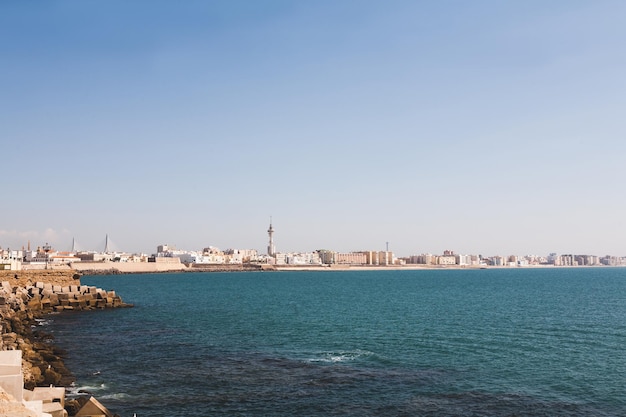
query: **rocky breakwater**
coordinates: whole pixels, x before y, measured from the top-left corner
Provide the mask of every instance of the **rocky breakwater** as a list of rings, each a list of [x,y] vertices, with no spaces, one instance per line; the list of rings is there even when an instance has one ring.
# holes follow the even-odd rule
[[[62,359],[64,352],[53,344],[53,336],[44,332],[38,324],[47,314],[54,312],[90,310],[133,306],[123,302],[121,298],[113,291],[108,291],[94,287],[80,285],[80,281],[72,274],[70,280],[66,275],[60,279],[53,279],[46,282],[20,279],[16,277],[0,282],[0,323],[1,329],[0,350],[22,349],[24,381],[24,388],[31,389],[37,386],[68,386],[74,381],[74,377],[65,367]]]
[[[104,308],[130,307],[113,291],[107,291],[96,287],[79,285],[71,285],[67,286],[55,285],[50,283],[36,282],[35,284],[24,288],[15,288],[15,294],[19,296],[26,304],[27,309],[34,312],[47,313],[54,311],[106,309]],[[2,286],[6,284],[11,285],[5,281]]]

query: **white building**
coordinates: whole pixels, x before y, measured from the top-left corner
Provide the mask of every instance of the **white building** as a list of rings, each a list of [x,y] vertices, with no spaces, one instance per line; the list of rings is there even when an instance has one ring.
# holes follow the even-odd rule
[[[305,253],[276,253],[274,256],[276,265],[322,265],[322,260],[317,252],[307,252]]]
[[[258,258],[258,254],[257,250],[251,249],[228,249],[223,252],[227,257],[227,263],[247,263],[256,261]]]
[[[20,250],[0,249],[0,270],[22,270],[22,263],[24,252]]]
[[[444,255],[442,256],[438,256],[437,259],[437,264],[440,265],[455,265],[456,263],[456,259],[455,255]]]
[[[316,252],[308,252],[306,253],[301,253],[287,254],[286,258],[285,260],[287,264],[294,265],[321,265],[322,262],[318,253]]]
[[[462,255],[459,254],[455,255],[455,261],[456,265],[462,266],[466,266],[471,265],[471,257],[467,255]]]

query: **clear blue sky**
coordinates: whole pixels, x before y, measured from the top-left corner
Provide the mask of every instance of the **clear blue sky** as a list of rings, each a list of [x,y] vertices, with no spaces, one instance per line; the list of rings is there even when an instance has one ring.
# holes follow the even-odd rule
[[[83,249],[101,249],[107,232],[119,250],[153,252],[159,243],[191,250],[209,246],[266,249],[269,217],[273,216],[277,251],[307,251],[323,248],[345,251],[391,249],[399,256],[447,250],[486,255],[573,253],[626,255],[626,1],[345,0],[287,1],[29,1],[0,1],[0,168],[2,196],[0,246],[13,248],[49,242],[59,249],[70,249],[73,237]]]

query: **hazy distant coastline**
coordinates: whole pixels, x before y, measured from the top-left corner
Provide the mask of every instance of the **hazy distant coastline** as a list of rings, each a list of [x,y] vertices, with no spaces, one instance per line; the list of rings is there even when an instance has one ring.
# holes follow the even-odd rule
[[[267,265],[252,264],[188,266],[184,264],[129,263],[108,262],[100,263],[77,263],[70,266],[55,266],[54,269],[72,269],[83,275],[100,275],[158,273],[167,273],[176,272],[185,273],[208,272],[238,272],[261,271],[327,271],[331,272],[344,271],[376,271],[409,270],[417,271],[422,270],[469,270],[492,269],[516,269],[539,268],[544,269],[555,268],[608,267],[603,265],[589,266],[573,266],[531,265],[522,267],[502,266],[477,266],[455,265],[421,265],[417,264],[405,265],[381,265],[377,266],[369,265]]]

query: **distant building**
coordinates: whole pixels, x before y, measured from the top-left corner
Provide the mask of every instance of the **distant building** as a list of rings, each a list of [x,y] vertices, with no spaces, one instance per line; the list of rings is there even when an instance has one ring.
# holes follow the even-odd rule
[[[300,253],[288,254],[285,259],[286,263],[290,265],[321,265],[321,260],[318,253],[314,252],[308,252],[304,253]]]
[[[361,265],[367,264],[367,258],[365,254],[361,252],[352,252],[350,253],[335,253],[335,263],[338,264]]]
[[[336,262],[336,252],[328,250],[323,249],[317,251],[319,256],[322,263],[322,264],[326,264],[328,265],[337,263]]]
[[[319,253],[315,252],[308,252],[304,253],[276,253],[274,256],[276,265],[321,265],[322,263]]]
[[[16,250],[4,249],[0,248],[0,270],[21,270],[24,257],[24,250]]]
[[[383,251],[362,251],[358,253],[364,254],[366,260],[365,265],[393,265],[393,252]]]
[[[257,250],[251,249],[246,249],[242,250],[238,249],[228,249],[224,251],[225,256],[230,257],[231,262],[227,260],[227,263],[248,263],[256,261],[258,258],[258,254]]]
[[[49,262],[56,263],[66,263],[79,262],[82,260],[74,254],[70,252],[54,252],[56,253],[49,254]]]
[[[271,217],[270,219],[270,223],[268,231],[269,241],[267,249],[267,252],[268,256],[274,256],[276,255],[276,251],[273,240],[273,236],[274,230],[272,224]]]
[[[440,265],[447,266],[452,265],[456,265],[456,256],[452,255],[445,255],[441,256],[437,256],[437,264]]]
[[[75,256],[84,262],[99,262],[110,261],[114,258],[112,254],[92,252],[78,252]]]
[[[433,265],[436,263],[436,256],[435,256],[431,254],[422,254],[410,258],[413,260],[414,258],[416,264]]]
[[[148,257],[148,262],[152,263],[167,264],[179,264],[181,263],[180,258],[176,257],[154,256],[150,256],[152,257]]]
[[[504,257],[500,256],[493,256],[489,258],[489,264],[493,266],[505,266],[506,261]]]
[[[169,245],[165,244],[166,245],[161,245],[157,246],[157,253],[162,253],[176,250],[176,248],[172,246],[170,247]]]
[[[274,253],[273,256],[276,265],[283,265],[287,264],[287,254],[285,253]],[[269,254],[268,252],[268,256],[273,257]]]
[[[378,254],[379,265],[393,265],[394,263],[393,256],[393,252],[389,251],[379,251]]]
[[[317,252],[320,259],[321,263],[326,264],[333,264],[356,265],[362,265],[367,264],[367,258],[364,252],[360,252],[342,253],[325,250],[319,250]]]
[[[471,265],[471,257],[467,255],[462,255],[458,254],[456,255],[455,256],[455,264],[461,266],[466,266]]]

